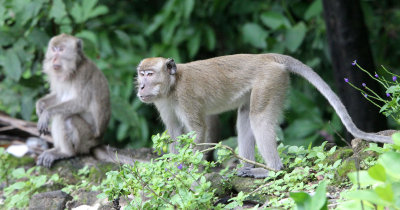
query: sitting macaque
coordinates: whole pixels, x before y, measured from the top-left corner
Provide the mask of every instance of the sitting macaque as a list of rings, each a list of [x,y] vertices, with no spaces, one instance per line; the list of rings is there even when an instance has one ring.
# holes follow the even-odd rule
[[[52,38],[49,43],[43,64],[43,72],[47,74],[50,85],[50,93],[36,102],[36,112],[39,119],[37,125],[40,134],[49,134],[49,123],[51,119],[51,132],[54,142],[54,148],[45,151],[38,157],[37,164],[43,166],[50,167],[56,160],[75,156],[79,154],[88,154],[92,148],[98,145],[99,141],[106,129],[111,114],[108,82],[103,74],[96,66],[93,62],[84,55],[82,40],[66,34],[62,34]]]
[[[141,61],[137,68],[138,96],[143,103],[154,103],[171,137],[175,138],[187,131],[196,131],[196,142],[201,143],[205,142],[208,126],[206,122],[206,116],[219,113],[238,108],[238,115],[237,124],[239,155],[250,160],[255,160],[255,144],[268,167],[276,170],[280,170],[283,166],[277,150],[275,129],[278,125],[278,118],[281,114],[285,97],[289,84],[289,72],[298,74],[315,86],[330,103],[349,132],[354,136],[369,141],[387,143],[392,143],[391,137],[382,136],[362,131],[356,127],[341,101],[324,80],[309,67],[301,62],[289,56],[277,54],[239,54],[219,57],[182,64],[176,64],[172,58],[148,58]],[[238,175],[260,178],[268,176],[268,169],[254,168],[252,164],[245,163],[243,168],[238,171]],[[173,153],[174,145],[170,146]]]

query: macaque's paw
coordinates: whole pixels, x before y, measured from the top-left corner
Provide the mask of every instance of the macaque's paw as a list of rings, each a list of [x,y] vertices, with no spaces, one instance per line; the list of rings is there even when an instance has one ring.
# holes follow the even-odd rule
[[[37,124],[37,128],[39,132],[40,136],[41,134],[48,135],[50,133],[49,130],[48,126],[49,124],[49,117],[47,113],[48,112],[43,112],[39,119],[38,123]]]
[[[241,167],[237,172],[237,175],[241,177],[261,178],[265,178],[268,177],[268,170],[261,168]]]
[[[37,162],[37,166],[43,166],[49,168],[53,165],[54,161],[58,159],[57,156],[50,151],[45,151],[38,157]]]

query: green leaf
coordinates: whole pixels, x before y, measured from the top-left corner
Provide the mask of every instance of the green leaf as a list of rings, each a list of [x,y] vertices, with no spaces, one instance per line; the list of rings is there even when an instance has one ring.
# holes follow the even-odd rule
[[[19,78],[20,80],[22,74],[22,70],[21,63],[15,51],[11,49],[6,51],[4,59],[2,62],[6,76],[14,80],[15,81],[19,81]]]
[[[359,173],[359,179],[360,185],[361,187],[368,186],[379,183],[378,181],[374,179],[369,175],[367,171],[363,170],[362,171],[356,172],[351,172],[347,174],[347,175],[352,183],[356,185],[358,182],[357,177],[357,173]]]
[[[88,41],[92,42],[94,46],[97,46],[98,42],[97,37],[95,33],[91,31],[83,30],[85,31],[82,31],[76,34],[75,36],[79,38],[87,39]]]
[[[101,5],[99,6],[98,6],[92,10],[89,14],[88,19],[91,18],[92,18],[102,15],[107,14],[109,10],[108,9],[106,6],[102,5]]]
[[[390,86],[386,91],[386,93],[391,93],[400,92],[400,85],[396,85],[394,86]]]
[[[368,201],[375,204],[380,205],[387,205],[388,203],[381,199],[380,198],[375,191],[369,190],[358,190],[354,191],[351,191],[345,192],[341,195],[344,195],[342,196],[348,199],[355,199],[359,200]]]
[[[294,52],[299,48],[303,41],[305,37],[307,28],[303,22],[299,22],[297,25],[292,28],[291,28],[286,31],[286,38],[285,43],[286,47],[290,52]]]
[[[82,12],[84,13],[82,13],[84,21],[85,21],[89,18],[91,13],[93,9],[97,3],[97,0],[86,0],[82,1],[82,6],[81,4]]]
[[[322,125],[320,123],[312,121],[313,120],[309,119],[303,118],[305,119],[300,119],[296,120],[289,125],[285,130],[285,135],[286,133],[287,138],[303,138],[310,135],[314,133],[321,128]]]
[[[190,58],[193,58],[197,53],[199,49],[200,45],[200,43],[201,39],[200,41],[201,36],[200,38],[201,33],[199,32],[197,32],[194,36],[189,39],[187,47],[188,47],[189,55]]]
[[[195,0],[185,0],[184,3],[185,8],[184,12],[184,16],[187,20],[189,18],[192,12],[195,5]]]
[[[248,43],[257,48],[264,49],[267,47],[267,43],[266,40],[268,36],[268,32],[262,28],[262,27],[255,23],[247,23],[242,27],[242,31],[243,39],[245,43]]]
[[[391,136],[393,140],[394,144],[400,146],[400,132],[397,132],[395,133]]]
[[[311,207],[311,196],[308,194],[304,192],[290,192],[290,196],[295,202],[298,210],[309,210]]]
[[[378,164],[375,165],[368,169],[368,174],[374,179],[384,182],[386,181],[386,174],[385,169],[382,165]]]
[[[63,1],[61,0],[54,0],[50,11],[49,16],[50,18],[54,18],[56,23],[60,23],[63,18],[67,16],[66,7]]]
[[[306,11],[304,16],[305,20],[308,20],[322,13],[323,8],[322,7],[322,1],[320,0],[315,0]]]
[[[15,179],[19,179],[24,177],[26,176],[25,169],[23,168],[18,168],[12,171],[12,175]]]
[[[37,177],[35,177],[32,181],[33,183],[35,188],[39,188],[40,187],[46,183],[47,179],[46,175],[41,175]]]
[[[71,10],[70,11],[71,16],[72,16],[76,23],[83,23],[85,21],[82,7],[76,2],[74,2],[74,3]]]
[[[327,205],[326,188],[326,181],[322,181],[319,185],[317,189],[316,190],[314,197],[313,195],[312,198],[311,205],[312,209],[318,210],[323,209],[327,209]]]
[[[392,189],[391,184],[387,184],[382,186],[378,186],[375,188],[375,192],[379,195],[379,197],[386,201],[391,202],[395,201],[394,200],[394,195]]]
[[[128,132],[129,128],[129,124],[123,123],[122,123],[118,126],[117,133],[117,140],[120,140],[118,141],[122,140],[127,137]]]
[[[211,27],[207,26],[206,28],[205,26],[205,31],[204,31],[206,38],[208,51],[209,49],[210,51],[215,49],[216,42],[216,38],[215,33],[213,29]]]
[[[400,153],[394,152],[386,152],[379,157],[378,162],[379,163],[385,168],[387,174],[398,179],[400,179]]]
[[[288,21],[285,16],[280,13],[273,11],[269,11],[261,14],[260,18],[263,23],[267,26],[274,30],[287,23],[288,23]],[[287,26],[290,27],[290,26],[291,25]]]
[[[386,111],[389,106],[389,104],[387,103],[383,105],[379,111],[379,113],[381,113],[385,111],[385,109]]]
[[[24,95],[22,96],[21,107],[21,114],[23,119],[29,121],[31,117],[31,115],[35,106],[33,99],[31,95]]]

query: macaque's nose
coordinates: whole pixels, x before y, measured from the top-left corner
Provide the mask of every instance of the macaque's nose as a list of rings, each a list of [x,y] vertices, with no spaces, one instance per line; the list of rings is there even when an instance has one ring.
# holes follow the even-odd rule
[[[144,84],[141,84],[140,87],[141,90],[143,90],[145,86]]]
[[[57,64],[53,64],[53,68],[56,70],[60,70],[61,69],[61,65]]]

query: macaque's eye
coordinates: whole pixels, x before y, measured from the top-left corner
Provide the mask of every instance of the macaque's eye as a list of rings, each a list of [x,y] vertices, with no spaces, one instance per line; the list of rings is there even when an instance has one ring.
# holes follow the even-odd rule
[[[139,72],[140,76],[144,76],[144,74],[145,76],[144,71],[141,71]]]
[[[59,51],[58,50],[58,48],[54,46],[51,48],[53,52]]]
[[[153,74],[153,72],[147,72],[147,76],[152,76]]]
[[[60,45],[59,50],[61,53],[64,49],[64,47],[62,46],[61,47]]]

